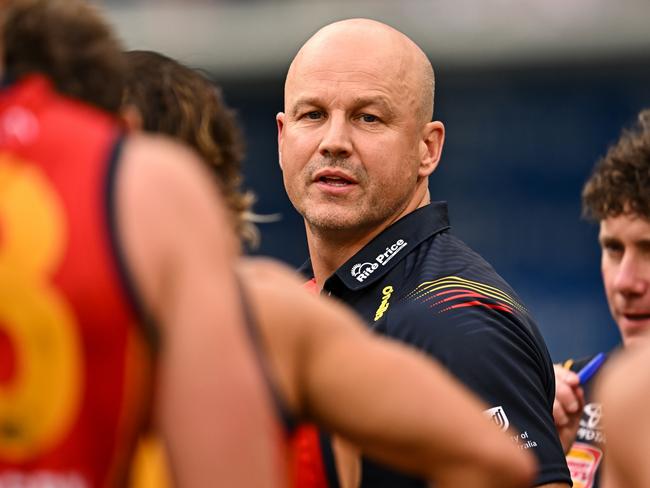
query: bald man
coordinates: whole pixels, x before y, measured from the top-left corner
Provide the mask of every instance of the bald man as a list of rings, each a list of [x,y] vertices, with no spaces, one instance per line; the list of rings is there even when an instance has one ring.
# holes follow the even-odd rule
[[[431,202],[427,180],[440,161],[445,132],[442,122],[433,121],[434,72],[429,61],[420,48],[405,35],[384,24],[366,19],[351,19],[325,26],[303,45],[291,65],[285,83],[285,111],[277,115],[279,159],[287,194],[305,222],[310,258],[302,268],[310,287],[350,304],[376,332],[400,340],[436,358],[490,406],[486,413],[523,449],[531,449],[541,465],[536,486],[570,486],[570,477],[552,417],[554,376],[549,354],[537,327],[516,294],[492,267],[451,233],[445,202]],[[423,481],[392,471],[363,459],[359,476],[348,448],[338,449],[335,459],[327,441],[320,443],[329,481],[353,479],[365,487],[405,487],[426,486]]]

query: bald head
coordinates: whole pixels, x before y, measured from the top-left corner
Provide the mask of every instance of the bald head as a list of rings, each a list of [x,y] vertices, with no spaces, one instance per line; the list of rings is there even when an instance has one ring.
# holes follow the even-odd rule
[[[403,34],[387,25],[367,19],[350,19],[329,25],[321,29],[304,44],[290,66],[285,85],[285,111],[277,114],[279,157],[287,194],[308,225],[308,236],[317,234],[326,241],[352,240],[356,244],[407,213],[429,202],[428,178],[438,165],[444,140],[444,124],[431,120],[433,108],[433,70],[423,51]]]
[[[294,87],[295,82],[306,72],[320,71],[325,73],[329,70],[336,72],[342,70],[358,70],[362,71],[371,66],[379,69],[383,76],[394,81],[398,90],[402,93],[405,102],[412,106],[422,123],[430,122],[433,112],[434,82],[434,74],[432,66],[424,52],[409,38],[402,33],[383,23],[368,19],[348,19],[327,25],[314,34],[301,48],[292,62],[288,72],[285,87],[285,107],[288,95]]]

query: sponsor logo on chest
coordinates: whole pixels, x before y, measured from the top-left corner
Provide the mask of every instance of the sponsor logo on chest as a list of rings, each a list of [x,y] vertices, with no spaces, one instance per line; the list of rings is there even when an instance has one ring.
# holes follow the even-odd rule
[[[578,442],[575,442],[567,456],[567,464],[569,468],[574,488],[593,488],[597,471],[603,456],[603,451],[595,446]]]
[[[586,442],[600,444],[605,442],[605,436],[602,430],[602,407],[600,403],[593,402],[585,405],[577,434],[577,439]]]
[[[402,239],[398,239],[395,243],[385,249],[386,251],[376,256],[374,262],[366,262],[355,264],[351,270],[351,274],[357,281],[362,282],[366,280],[380,265],[384,266],[405,247],[406,247],[408,243]]]
[[[382,291],[382,300],[375,314],[374,321],[376,321],[380,319],[388,309],[389,305],[389,300],[394,290],[392,286],[388,285],[388,286],[384,287]]]

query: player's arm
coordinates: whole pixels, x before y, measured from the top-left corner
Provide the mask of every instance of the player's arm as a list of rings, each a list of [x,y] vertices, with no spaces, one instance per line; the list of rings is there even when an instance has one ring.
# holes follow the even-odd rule
[[[262,273],[258,271],[248,274],[256,279],[247,281],[247,288],[253,297],[267,347],[270,352],[274,371],[287,401],[294,411],[307,415],[329,430],[338,433],[356,444],[369,456],[398,468],[435,480],[440,487],[454,486],[491,487],[529,486],[533,476],[533,460],[527,453],[519,449],[482,414],[483,405],[433,361],[410,349],[370,333],[354,315],[338,303],[306,293],[298,283],[281,272]],[[274,316],[272,323],[263,318]]]
[[[604,427],[607,440],[606,462],[604,468],[602,487],[607,488],[638,488],[650,486],[650,465],[647,459],[647,441],[650,436],[650,417],[647,412],[650,401],[650,343],[633,347],[629,347],[612,360],[603,371],[603,376],[597,388],[597,396],[602,402],[603,411],[607,412],[607,421]]]
[[[275,486],[280,465],[274,457],[277,447],[269,403],[242,321],[241,303],[231,267],[237,251],[236,241],[229,231],[229,224],[210,179],[192,153],[169,142],[140,137],[126,143],[116,182],[116,205],[119,235],[129,268],[142,301],[161,328],[162,339],[158,367],[158,421],[168,448],[175,480],[181,487],[229,486],[246,487]]]

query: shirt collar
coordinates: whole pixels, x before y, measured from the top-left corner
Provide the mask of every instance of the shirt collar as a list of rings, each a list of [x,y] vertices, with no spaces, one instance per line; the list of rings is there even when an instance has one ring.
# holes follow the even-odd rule
[[[434,202],[418,209],[406,215],[388,227],[345,263],[333,274],[340,279],[347,288],[356,291],[371,285],[382,278],[393,268],[411,251],[428,238],[449,228],[448,210],[446,202]],[[310,260],[307,260],[301,267],[299,271],[309,277],[314,276]]]

